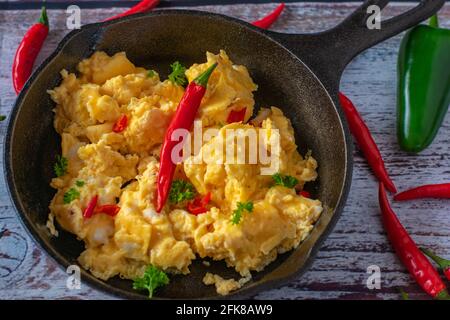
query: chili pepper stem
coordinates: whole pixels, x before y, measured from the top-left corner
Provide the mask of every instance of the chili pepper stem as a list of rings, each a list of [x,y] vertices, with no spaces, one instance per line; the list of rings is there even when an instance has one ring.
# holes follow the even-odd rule
[[[194,82],[198,85],[205,87],[206,87],[207,84],[210,77],[210,76],[216,67],[217,67],[218,63],[214,63],[214,64],[210,66],[207,70],[196,78],[195,77]]]
[[[46,8],[44,5],[41,10],[41,15],[38,21],[40,23],[48,27],[49,27],[49,23],[47,14],[46,9]]]
[[[442,290],[436,297],[437,300],[450,300],[450,296],[447,290]]]
[[[439,265],[440,268],[445,269],[450,268],[450,260],[445,259],[440,257],[430,250],[425,248],[420,248],[423,253],[425,254],[435,262]]]
[[[437,14],[434,14],[434,15],[430,17],[429,22],[429,26],[431,27],[438,28],[439,26],[439,22]]]

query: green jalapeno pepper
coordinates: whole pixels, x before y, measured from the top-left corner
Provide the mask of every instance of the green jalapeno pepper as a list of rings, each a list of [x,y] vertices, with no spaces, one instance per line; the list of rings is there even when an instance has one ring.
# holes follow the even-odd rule
[[[436,14],[430,20],[429,25],[418,25],[407,32],[401,43],[398,60],[397,121],[397,133],[400,146],[403,150],[411,152],[420,152],[430,145],[435,137],[448,109],[450,102],[450,29],[438,28],[438,22]]]

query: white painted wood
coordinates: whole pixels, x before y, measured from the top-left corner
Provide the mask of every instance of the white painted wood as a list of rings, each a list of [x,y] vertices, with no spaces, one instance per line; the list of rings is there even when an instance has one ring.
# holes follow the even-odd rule
[[[283,287],[264,292],[253,298],[260,299],[352,299],[399,299],[398,287],[404,288],[414,298],[426,298],[394,255],[381,226],[377,198],[377,184],[360,152],[356,149],[353,183],[345,211],[333,232],[324,244],[310,270],[302,277]],[[402,190],[416,185],[448,181],[450,174],[450,153],[449,146],[450,116],[447,117],[433,145],[418,156],[405,154],[397,146],[395,132],[395,103],[396,61],[399,42],[402,37],[398,36],[362,53],[348,66],[342,79],[341,88],[356,104],[371,130],[387,163],[387,167],[398,187]],[[55,262],[37,247],[18,221],[7,194],[3,175],[0,179],[0,230],[6,230],[0,240],[0,299],[109,299],[114,297],[84,285],[81,290],[70,291],[65,287],[66,275]],[[418,244],[432,248],[441,254],[450,256],[450,227],[449,202],[442,199],[393,204],[401,220]],[[0,11],[0,114],[8,115],[15,98],[10,75],[14,51],[26,29],[40,16],[37,9],[24,12],[16,11]],[[332,26],[345,17],[358,4],[352,3],[293,3],[288,5],[280,21],[274,25],[273,30],[285,32],[306,32],[319,31]],[[251,21],[260,17],[273,8],[274,4],[256,5],[204,6],[197,9],[223,13]],[[63,10],[50,10],[51,33],[39,58],[41,62],[56,46],[58,42],[67,32],[65,28],[65,14]],[[382,269],[382,286],[380,290],[370,290],[365,287],[367,266],[376,264]],[[82,23],[88,23],[100,20],[123,10],[119,8],[82,10]],[[397,4],[388,6],[384,15],[389,16],[409,8],[410,4]],[[450,4],[440,12],[441,25],[450,27]],[[3,121],[0,125],[1,144],[0,149],[2,153],[6,125]]]

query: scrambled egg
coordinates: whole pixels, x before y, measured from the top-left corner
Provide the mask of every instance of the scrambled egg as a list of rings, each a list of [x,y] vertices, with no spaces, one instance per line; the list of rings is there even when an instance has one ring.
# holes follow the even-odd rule
[[[141,276],[149,263],[169,273],[189,274],[189,265],[195,257],[223,260],[243,277],[238,281],[207,273],[204,279],[204,284],[215,284],[219,294],[226,294],[238,288],[251,279],[251,271],[260,271],[281,253],[291,250],[306,238],[322,211],[321,202],[298,195],[295,190],[280,186],[273,186],[271,176],[260,175],[261,164],[219,164],[194,160],[200,155],[192,155],[177,167],[177,176],[190,181],[201,196],[211,192],[211,207],[205,214],[192,215],[182,206],[167,203],[162,213],[156,213],[154,203],[156,180],[159,168],[159,151],[167,128],[184,92],[184,88],[167,80],[161,81],[158,74],[136,66],[122,52],[109,57],[105,52],[98,52],[78,64],[78,75],[61,70],[62,83],[48,93],[56,104],[54,126],[61,137],[62,156],[69,160],[65,174],[52,180],[51,185],[57,191],[51,203],[48,225],[52,233],[57,235],[54,220],[64,229],[74,234],[85,243],[85,249],[79,257],[79,263],[97,277],[105,280],[115,276],[131,279]],[[185,73],[190,82],[215,62],[219,64],[210,79],[197,116],[204,128],[217,127],[219,133],[200,148],[206,152],[225,139],[226,129],[256,129],[279,130],[281,139],[279,171],[298,179],[300,190],[306,182],[315,180],[317,164],[312,156],[303,157],[298,153],[291,124],[279,108],[272,107],[263,111],[266,116],[259,124],[248,124],[254,108],[253,92],[257,89],[245,66],[234,65],[225,52],[215,55],[207,52],[207,62],[191,66]],[[93,195],[98,195],[98,204],[116,204],[121,208],[116,216],[97,214],[86,220],[83,213]],[[229,222],[238,202],[252,201],[254,208],[236,225]],[[246,108],[244,122],[224,125],[230,112]],[[113,125],[122,114],[128,117],[126,129],[119,133],[113,132]],[[63,196],[72,189],[78,190],[78,196],[68,203]]]

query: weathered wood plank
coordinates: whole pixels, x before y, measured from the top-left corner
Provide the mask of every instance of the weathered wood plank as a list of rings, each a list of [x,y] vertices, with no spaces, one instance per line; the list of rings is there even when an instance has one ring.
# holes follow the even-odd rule
[[[353,184],[345,211],[333,232],[324,244],[310,270],[302,277],[283,287],[264,292],[253,298],[260,299],[353,299],[398,299],[397,287],[402,287],[411,294],[412,298],[426,298],[395,257],[383,231],[380,221],[376,193],[377,184],[359,150],[355,150],[355,163]],[[433,145],[418,156],[409,155],[399,150],[395,135],[395,102],[396,60],[400,35],[364,52],[347,67],[340,87],[357,105],[372,131],[386,160],[388,169],[399,188],[403,189],[423,183],[448,181],[450,173],[450,158],[449,141],[450,119],[448,115]],[[0,176],[0,232],[0,259],[0,299],[52,299],[56,298],[73,299],[110,299],[114,297],[84,285],[81,290],[69,291],[65,285],[67,275],[58,267],[56,263],[37,247],[20,224],[8,198],[4,178]],[[450,256],[450,222],[448,201],[424,200],[393,205],[401,220],[417,242],[421,245],[433,248],[443,255]],[[11,64],[15,49],[27,27],[38,17],[38,10],[31,10],[25,15],[19,11],[0,11],[0,114],[8,114],[15,98],[10,77]],[[273,30],[292,33],[319,31],[331,27],[344,18],[358,4],[352,3],[293,3],[288,5],[282,19],[274,25]],[[198,9],[222,13],[251,21],[260,17],[273,8],[273,4],[247,5],[203,6]],[[65,28],[65,14],[63,10],[49,10],[52,32],[39,58],[40,62],[55,48],[58,42],[67,32]],[[119,8],[106,9],[83,9],[82,14],[82,24],[100,20],[123,10]],[[366,271],[369,265],[378,265],[382,272],[381,290],[369,290],[365,285],[368,275]],[[384,14],[388,17],[410,8],[410,4],[390,4]],[[440,12],[441,24],[450,28],[450,4]],[[0,123],[0,150],[2,153],[5,123]]]

